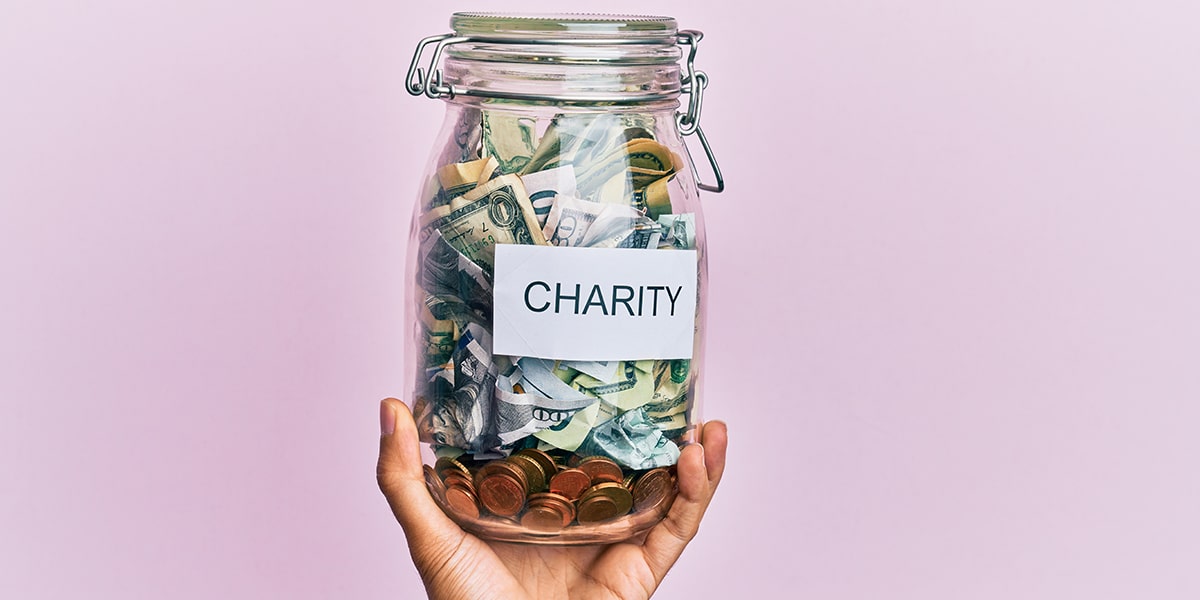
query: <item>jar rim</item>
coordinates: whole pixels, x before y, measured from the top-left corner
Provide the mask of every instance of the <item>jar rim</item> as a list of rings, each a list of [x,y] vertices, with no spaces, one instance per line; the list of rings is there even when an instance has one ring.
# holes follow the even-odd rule
[[[620,40],[625,43],[674,44],[678,31],[676,20],[672,17],[645,15],[588,13],[516,13],[494,12],[456,12],[451,16],[450,25],[457,35],[466,37],[516,40]]]

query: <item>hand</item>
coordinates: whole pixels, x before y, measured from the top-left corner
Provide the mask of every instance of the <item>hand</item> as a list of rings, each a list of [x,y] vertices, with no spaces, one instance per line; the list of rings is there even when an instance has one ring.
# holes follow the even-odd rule
[[[406,536],[413,559],[431,599],[610,598],[630,599],[650,597],[698,530],[702,518],[721,479],[725,463],[727,439],[726,424],[716,421],[705,424],[701,443],[683,447],[677,466],[679,493],[666,518],[642,536],[626,542],[604,546],[547,546],[484,541],[462,530],[439,509],[425,485],[416,427],[409,409],[399,400],[388,398],[381,403],[381,438],[377,475],[379,484]]]

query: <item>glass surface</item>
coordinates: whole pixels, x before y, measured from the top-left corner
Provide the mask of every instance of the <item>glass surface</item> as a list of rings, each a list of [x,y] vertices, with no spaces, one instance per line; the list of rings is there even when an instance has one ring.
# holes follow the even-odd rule
[[[639,101],[637,91],[625,88],[631,101],[620,103],[559,99],[538,101],[460,96],[446,102],[446,118],[434,146],[411,229],[407,275],[412,292],[407,303],[410,400],[425,449],[427,485],[439,506],[465,529],[486,538],[516,542],[566,544],[611,543],[631,537],[661,521],[677,493],[674,468],[681,445],[693,441],[699,426],[707,274],[703,222],[693,168],[676,125],[677,100]],[[622,248],[621,252],[697,252],[693,348],[690,359],[644,359],[637,355],[609,361],[571,361],[493,354],[495,246],[510,243],[563,247]],[[495,88],[519,92],[537,85],[539,90],[618,89],[631,78],[678,83],[678,65],[644,64],[617,69],[591,64],[558,65],[560,80],[542,78],[541,65],[509,64],[495,73],[496,63],[459,55],[446,61],[456,77],[483,77]],[[606,334],[637,340],[638,329],[621,324]],[[587,53],[595,49],[571,45],[561,51]],[[554,336],[554,331],[530,331],[531,336]]]

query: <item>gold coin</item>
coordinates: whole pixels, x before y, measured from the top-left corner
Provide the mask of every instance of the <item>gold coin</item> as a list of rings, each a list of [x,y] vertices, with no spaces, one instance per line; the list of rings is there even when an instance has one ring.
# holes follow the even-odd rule
[[[585,492],[581,502],[586,501],[591,498],[602,497],[607,499],[612,502],[617,511],[617,516],[627,514],[633,506],[633,498],[631,492],[619,483],[605,482],[594,485]]]
[[[538,463],[546,477],[547,481],[558,471],[558,466],[553,458],[547,453],[541,450],[534,448],[529,448],[518,451],[517,454],[530,457]]]
[[[581,525],[588,524],[592,524],[607,521],[620,516],[618,509],[614,502],[603,496],[595,496],[581,501],[577,510],[577,519]]]
[[[447,457],[441,457],[436,460],[434,467],[434,471],[444,479],[447,471],[456,470],[470,476],[470,471],[462,463],[455,459]]]
[[[633,484],[637,478],[637,474],[635,472],[631,472],[626,474],[621,484],[628,489],[632,489]]]
[[[511,464],[515,465],[524,472],[528,486],[529,492],[540,492],[545,488],[548,477],[537,461],[527,455],[519,454],[514,454],[507,459]]]

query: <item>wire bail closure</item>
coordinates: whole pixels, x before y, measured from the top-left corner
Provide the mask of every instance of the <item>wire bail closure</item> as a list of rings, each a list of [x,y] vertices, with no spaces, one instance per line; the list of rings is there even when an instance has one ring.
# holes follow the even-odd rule
[[[440,62],[447,46],[470,42],[513,43],[519,44],[618,45],[647,43],[639,40],[604,39],[600,40],[580,39],[559,40],[547,39],[499,39],[457,35],[448,33],[424,38],[417,45],[406,76],[406,90],[413,96],[424,95],[432,99],[452,99],[458,95],[537,101],[572,101],[576,98],[531,94],[498,94],[494,92],[458,88],[445,84]],[[697,30],[682,30],[677,33],[676,44],[688,47],[686,60],[681,77],[680,95],[688,95],[686,112],[676,112],[677,126],[682,136],[695,135],[700,141],[716,179],[716,185],[701,182],[697,173],[697,185],[699,189],[720,194],[725,188],[722,173],[709,143],[700,126],[700,117],[703,104],[703,93],[708,84],[708,76],[695,68],[694,63],[699,41],[703,38],[703,33]],[[614,97],[608,98],[587,98],[593,102],[629,102],[629,97]],[[668,99],[671,95],[654,95],[637,98],[641,101]],[[432,44],[433,48],[430,59],[423,69],[421,59]],[[685,143],[685,150],[691,154]]]

